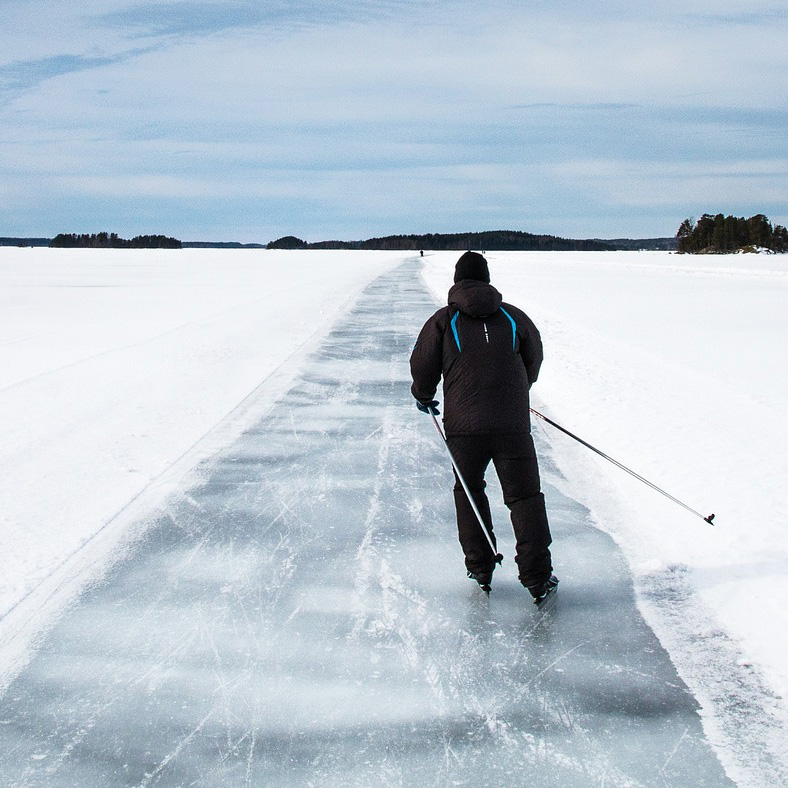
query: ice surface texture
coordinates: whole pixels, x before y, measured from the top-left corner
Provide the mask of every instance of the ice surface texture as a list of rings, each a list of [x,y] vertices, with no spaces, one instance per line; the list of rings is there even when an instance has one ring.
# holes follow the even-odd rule
[[[203,483],[179,496],[137,547],[62,617],[1,701],[0,785],[7,786],[309,786],[522,785],[601,786],[724,786],[730,784],[704,738],[696,704],[635,607],[628,571],[612,541],[590,525],[586,510],[546,485],[562,588],[547,610],[538,611],[517,581],[504,507],[493,508],[501,546],[508,559],[497,573],[490,602],[466,577],[456,539],[451,496],[452,474],[428,418],[418,413],[409,395],[407,359],[416,333],[434,307],[412,261],[374,281],[320,347],[290,393],[258,424],[213,461]],[[555,473],[542,445],[542,465],[546,479]]]

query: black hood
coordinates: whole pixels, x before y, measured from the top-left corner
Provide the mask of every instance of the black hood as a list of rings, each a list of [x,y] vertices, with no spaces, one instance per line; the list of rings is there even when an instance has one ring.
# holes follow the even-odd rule
[[[448,302],[450,306],[469,316],[476,317],[483,317],[493,314],[500,308],[502,301],[502,295],[490,284],[472,279],[463,279],[455,284],[449,291]]]

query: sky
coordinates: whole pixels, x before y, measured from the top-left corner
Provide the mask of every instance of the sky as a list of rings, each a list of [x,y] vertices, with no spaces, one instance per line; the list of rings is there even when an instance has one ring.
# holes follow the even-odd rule
[[[585,238],[674,236],[682,219],[704,213],[767,214],[775,223],[788,224],[788,7],[776,0],[667,0],[641,4],[626,0],[404,0],[161,2],[142,0],[3,0],[0,6],[0,236],[51,236],[59,232],[163,233],[187,240],[266,242],[291,233],[309,241],[359,239],[388,234],[509,229]]]

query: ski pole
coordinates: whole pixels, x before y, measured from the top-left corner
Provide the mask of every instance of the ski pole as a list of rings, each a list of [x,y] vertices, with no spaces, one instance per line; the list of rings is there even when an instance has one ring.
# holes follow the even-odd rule
[[[448,452],[452,465],[463,488],[474,513],[489,545],[495,557],[496,563],[500,564],[504,557],[498,551],[485,525],[481,514],[475,502],[468,486],[462,474],[452,453],[445,436],[436,417],[434,409],[430,405],[429,412],[432,417],[434,424]]]
[[[713,513],[705,517],[702,514],[668,493],[659,487],[624,465],[601,451],[534,409],[530,408],[531,413],[543,420],[588,448],[645,484],[674,502],[702,519],[709,524],[714,525],[713,521],[716,514]]]

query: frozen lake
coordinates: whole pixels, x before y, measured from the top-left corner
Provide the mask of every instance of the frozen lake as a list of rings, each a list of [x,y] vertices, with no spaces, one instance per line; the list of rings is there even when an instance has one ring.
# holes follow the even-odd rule
[[[176,496],[132,551],[64,613],[0,701],[0,781],[6,786],[386,786],[411,785],[715,786],[731,785],[705,739],[696,703],[636,607],[628,568],[611,539],[591,526],[587,511],[557,490],[558,472],[538,441],[562,588],[545,610],[537,610],[516,580],[510,526],[494,485],[490,497],[505,559],[489,601],[465,576],[454,528],[449,465],[428,418],[416,412],[408,391],[407,357],[421,323],[435,308],[412,260],[373,281],[312,357],[293,386],[268,415],[205,466],[200,483]]]

